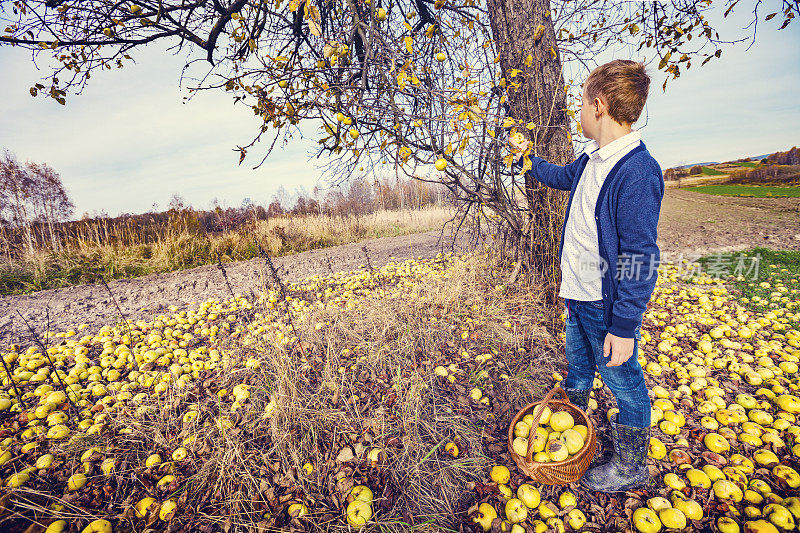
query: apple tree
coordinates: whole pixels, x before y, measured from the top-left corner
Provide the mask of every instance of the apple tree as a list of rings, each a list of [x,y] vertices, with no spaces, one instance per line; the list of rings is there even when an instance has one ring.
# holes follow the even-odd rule
[[[146,45],[160,41],[176,52],[186,49],[209,66],[188,91],[227,90],[236,103],[261,118],[260,128],[239,147],[239,163],[250,158],[259,166],[277,145],[302,132],[316,131],[319,154],[328,154],[327,175],[336,181],[363,175],[395,173],[444,184],[461,205],[453,224],[456,229],[471,218],[497,237],[520,267],[542,283],[547,300],[555,302],[559,269],[556,255],[566,200],[564,193],[550,189],[512,169],[508,138],[514,131],[528,136],[532,153],[561,165],[574,159],[573,139],[580,133],[574,120],[581,83],[598,54],[614,46],[631,46],[644,58],[654,59],[666,78],[676,79],[683,70],[719,57],[725,43],[706,19],[713,1],[619,2],[592,0],[16,0],[2,3],[2,45],[22,47],[53,60],[53,73],[30,88],[32,96],[44,95],[65,104],[68,93],[78,92],[98,71],[124,67]],[[798,13],[798,3],[782,1],[772,11],[757,1],[753,7],[754,22],[779,16],[785,28]],[[738,5],[738,0],[719,7],[728,13]]]

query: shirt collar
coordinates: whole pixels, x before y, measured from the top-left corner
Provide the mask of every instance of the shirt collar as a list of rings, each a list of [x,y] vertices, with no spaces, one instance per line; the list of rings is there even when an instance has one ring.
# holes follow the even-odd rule
[[[631,132],[613,141],[600,149],[599,144],[595,139],[591,141],[584,151],[590,158],[596,156],[602,160],[606,160],[624,150],[628,149],[633,145],[639,143],[641,139],[641,132],[638,130],[631,130]]]

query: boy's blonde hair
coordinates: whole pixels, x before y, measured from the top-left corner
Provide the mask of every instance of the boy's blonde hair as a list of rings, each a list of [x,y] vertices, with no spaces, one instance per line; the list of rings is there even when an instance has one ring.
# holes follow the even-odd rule
[[[648,97],[650,78],[646,72],[644,64],[630,60],[613,60],[594,69],[588,77],[584,85],[584,97],[591,102],[600,95],[606,103],[609,116],[617,122],[631,124],[637,121]]]

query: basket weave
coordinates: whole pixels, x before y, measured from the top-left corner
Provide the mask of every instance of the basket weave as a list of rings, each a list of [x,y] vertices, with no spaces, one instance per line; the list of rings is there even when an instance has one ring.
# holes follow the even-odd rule
[[[593,425],[584,411],[570,403],[564,390],[559,387],[553,387],[542,401],[530,404],[517,413],[510,425],[509,432],[508,448],[512,458],[523,472],[536,482],[549,485],[562,485],[574,482],[581,478],[589,466],[594,456],[597,444],[596,435]],[[542,463],[532,461],[532,439],[528,443],[527,457],[522,456],[513,451],[514,429],[515,425],[526,415],[533,412],[534,420],[533,431],[537,426],[544,410],[545,405],[550,407],[552,412],[567,411],[573,416],[576,425],[583,424],[588,428],[587,437],[583,446],[577,453],[563,461]],[[554,399],[555,394],[560,394],[562,399]]]

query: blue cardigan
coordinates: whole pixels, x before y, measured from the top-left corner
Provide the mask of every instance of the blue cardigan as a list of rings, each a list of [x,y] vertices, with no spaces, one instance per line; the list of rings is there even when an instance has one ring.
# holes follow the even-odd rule
[[[599,250],[603,262],[602,297],[604,305],[604,321],[609,333],[624,338],[633,338],[636,327],[640,325],[657,280],[660,251],[656,243],[657,227],[664,190],[664,181],[660,167],[642,142],[619,160],[606,177],[598,195],[595,211]],[[589,158],[584,152],[577,160],[565,166],[551,164],[540,158],[530,157],[534,167],[527,172],[533,178],[550,187],[570,192],[559,248],[559,261],[562,254],[565,228],[576,187]],[[607,265],[615,265],[614,271]]]

